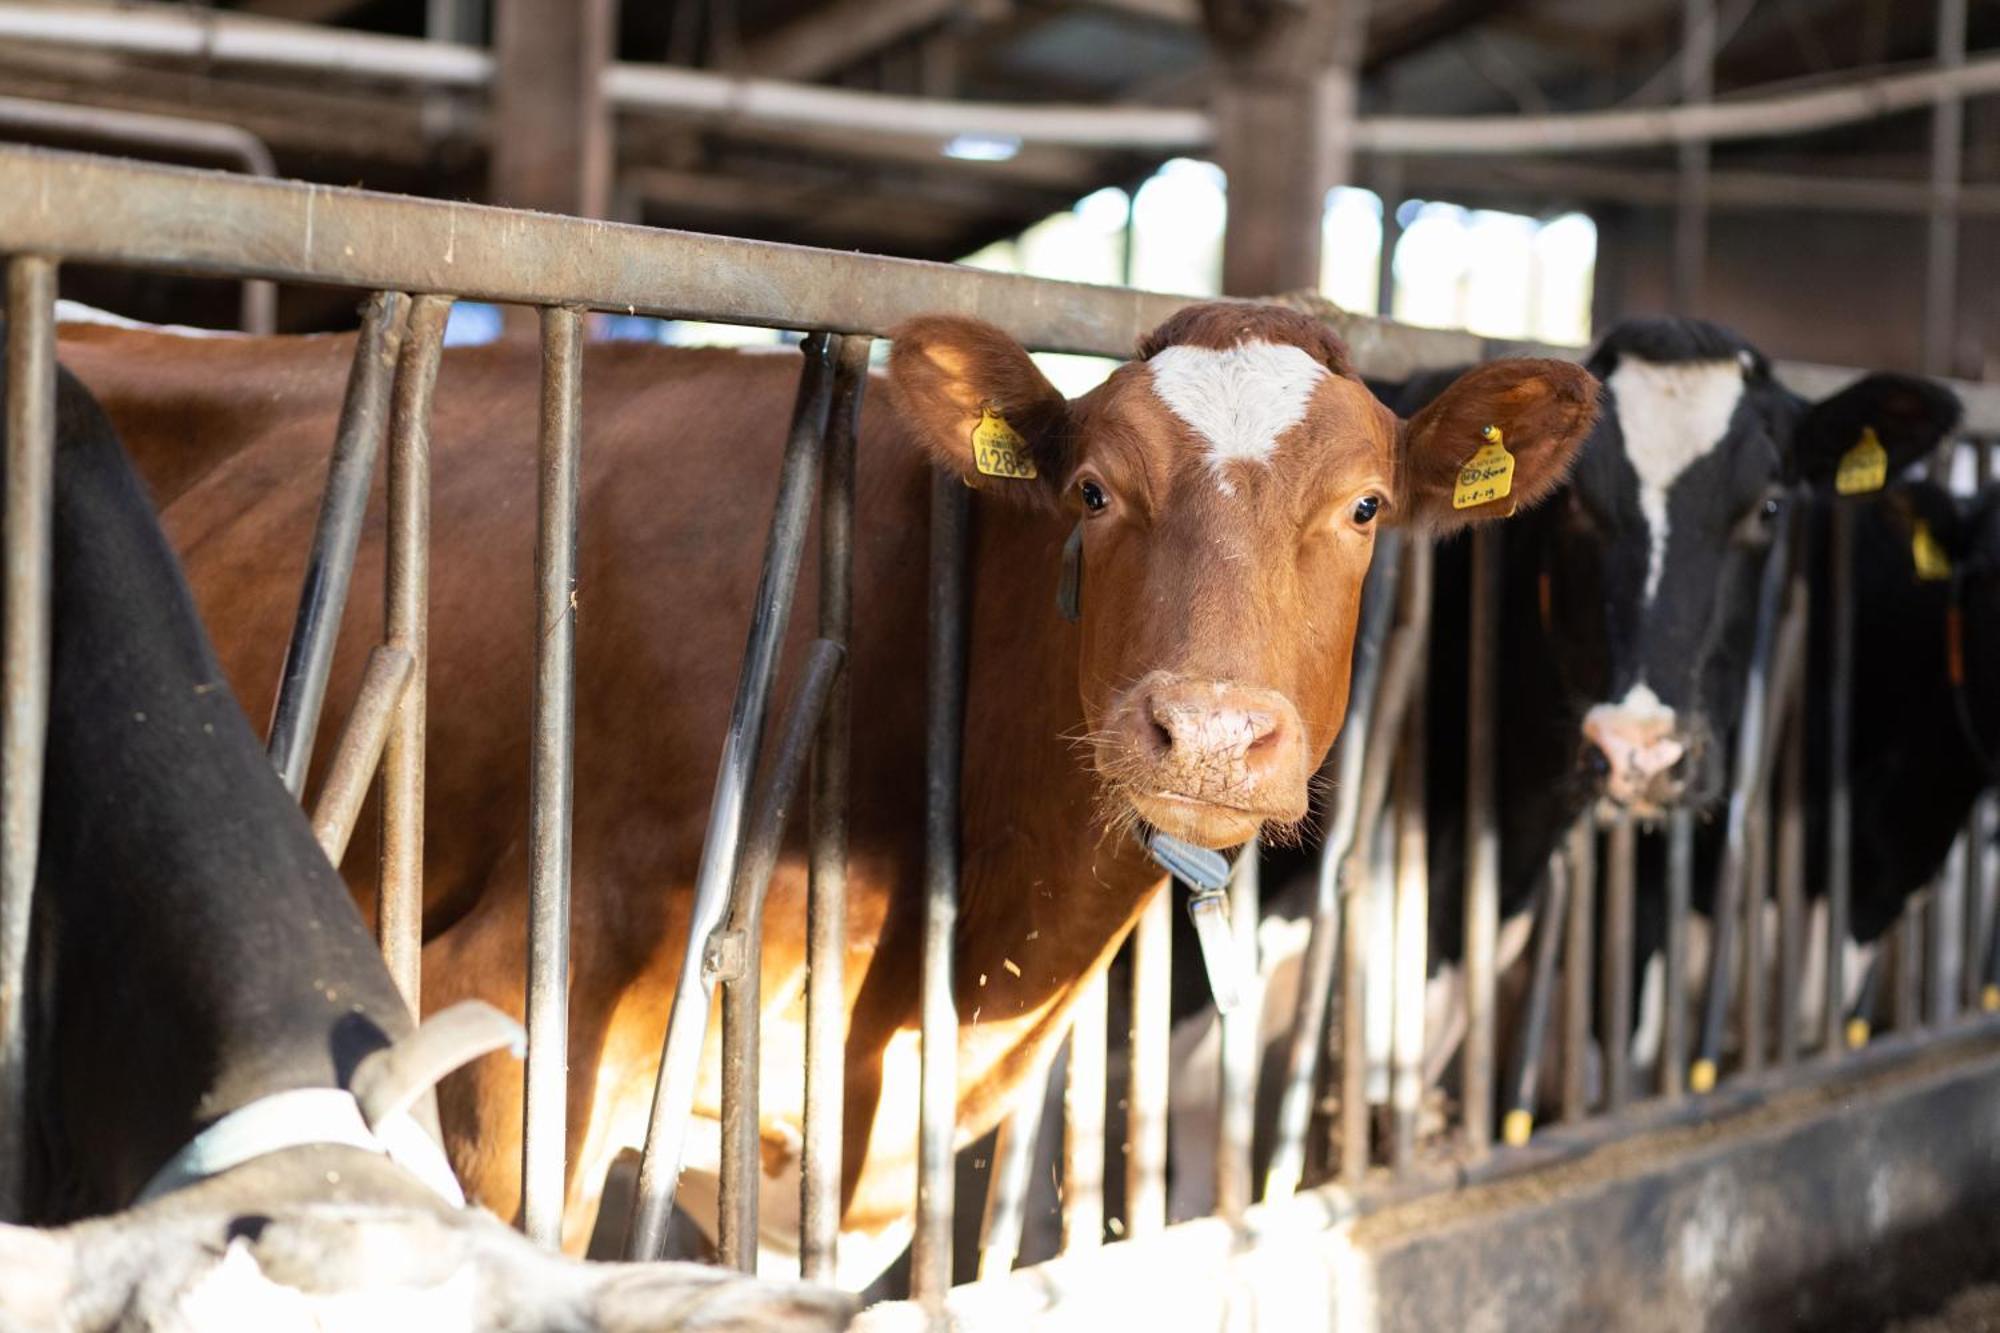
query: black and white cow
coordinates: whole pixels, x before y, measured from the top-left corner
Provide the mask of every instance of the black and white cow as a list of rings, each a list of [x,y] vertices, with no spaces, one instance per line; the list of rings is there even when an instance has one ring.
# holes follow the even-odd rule
[[[436,1140],[428,1088],[443,1056],[491,1049],[498,1015],[463,1012],[418,1032],[350,898],[228,689],[146,496],[100,408],[66,372],[59,380],[53,539],[52,683],[30,1011],[31,1160],[26,1164],[33,1221],[63,1228],[0,1227],[0,1330],[427,1327],[434,1330],[838,1328],[852,1310],[841,1294],[676,1265],[584,1266],[540,1250],[488,1214],[466,1208]]]

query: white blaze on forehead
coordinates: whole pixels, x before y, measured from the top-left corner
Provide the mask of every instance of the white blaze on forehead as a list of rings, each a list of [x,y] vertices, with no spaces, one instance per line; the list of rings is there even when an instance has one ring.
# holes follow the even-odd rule
[[[1622,358],[1607,381],[1615,398],[1618,422],[1627,455],[1638,477],[1640,506],[1648,525],[1651,544],[1645,594],[1650,603],[1662,575],[1668,535],[1667,495],[1672,485],[1693,463],[1710,452],[1722,441],[1743,391],[1743,364],[1736,358],[1663,364]]]
[[[1301,347],[1253,340],[1224,349],[1179,345],[1166,347],[1148,359],[1154,390],[1167,407],[1203,439],[1212,466],[1218,471],[1231,462],[1268,463],[1281,436],[1304,418],[1314,392],[1330,372]],[[1227,481],[1223,481],[1224,494],[1232,493]]]

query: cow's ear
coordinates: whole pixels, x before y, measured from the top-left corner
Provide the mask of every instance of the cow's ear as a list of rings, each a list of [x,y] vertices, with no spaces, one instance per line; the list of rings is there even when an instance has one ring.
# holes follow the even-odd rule
[[[1535,504],[1561,483],[1597,417],[1598,383],[1588,371],[1570,362],[1543,359],[1504,359],[1475,366],[1463,374],[1400,428],[1402,521],[1441,534],[1475,521],[1508,516],[1518,507]]]
[[[984,321],[943,315],[918,317],[893,330],[888,382],[892,401],[920,444],[945,467],[956,471],[973,486],[1036,501],[1052,499],[1065,474],[1069,448],[1070,404],[1041,373],[1023,347],[1010,336]]]
[[[1954,393],[1930,381],[1909,375],[1878,373],[1867,376],[1835,394],[1808,407],[1793,433],[1791,465],[1796,476],[1816,488],[1857,495],[1878,490],[1891,478],[1938,446],[1957,424],[1963,407]]]

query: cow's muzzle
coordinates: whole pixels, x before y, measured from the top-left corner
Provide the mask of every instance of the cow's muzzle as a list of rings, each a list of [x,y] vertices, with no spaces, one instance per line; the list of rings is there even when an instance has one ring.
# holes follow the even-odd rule
[[[1099,767],[1142,819],[1156,828],[1202,846],[1225,847],[1246,841],[1266,823],[1294,824],[1306,815],[1308,774],[1301,722],[1291,701],[1278,691],[1157,671],[1147,675],[1115,702],[1098,756]]]
[[[1635,707],[1627,703],[1594,705],[1584,717],[1581,762],[1586,773],[1595,780],[1600,794],[1610,802],[1641,818],[1654,817],[1683,802],[1688,796],[1688,778],[1695,746],[1679,725],[1674,710],[1655,704]]]

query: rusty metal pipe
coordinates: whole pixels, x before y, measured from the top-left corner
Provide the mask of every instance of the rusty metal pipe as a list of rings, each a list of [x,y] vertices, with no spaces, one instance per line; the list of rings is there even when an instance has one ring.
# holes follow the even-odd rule
[[[54,324],[56,262],[40,255],[18,255],[7,263],[7,290],[4,536],[4,620],[0,620],[0,690],[4,691],[4,728],[0,728],[0,988],[0,1221],[25,1221],[28,1144],[27,1013],[29,950],[42,805],[49,697],[56,366]]]
[[[678,1178],[708,1024],[712,991],[702,963],[706,942],[725,911],[740,851],[753,768],[759,755],[780,649],[789,619],[830,409],[833,347],[827,335],[815,334],[802,344],[803,362],[742,666],[728,724],[694,894],[687,945],[665,1034],[628,1234],[628,1258],[650,1260],[660,1258]]]
[[[706,970],[722,987],[722,1080],[718,1245],[723,1265],[755,1273],[759,1251],[761,946],[764,905],[783,837],[845,649],[822,638],[811,645],[797,693],[786,716],[779,741],[754,798],[725,922],[706,944]]]
[[[421,1014],[421,955],[423,902],[424,794],[428,660],[431,408],[451,298],[425,295],[412,302],[393,392],[386,485],[385,635],[388,645],[411,657],[411,678],[393,713],[382,757],[381,839],[377,934],[387,964],[413,1014]]]
[[[808,893],[804,1121],[801,1168],[801,1275],[809,1281],[833,1282],[836,1275],[841,1196],[846,1004],[844,979],[851,730],[850,675],[844,662],[833,681],[813,758]],[[840,339],[821,468],[818,636],[846,646],[852,631],[855,447],[872,340],[858,334]]]
[[[268,744],[270,758],[288,790],[296,797],[303,791],[347,595],[370,487],[388,412],[392,384],[410,299],[400,292],[380,291],[369,297],[355,351],[292,632],[281,673]]]
[[[573,790],[578,511],[581,477],[583,335],[581,311],[571,308],[542,309],[542,383],[536,567],[537,637],[530,782],[530,887],[522,1215],[528,1237],[551,1247],[560,1245],[567,1175],[568,1007]]]
[[[314,834],[328,860],[337,866],[341,862],[363,803],[381,760],[391,726],[391,721],[413,677],[414,661],[408,651],[379,645],[371,651],[354,704],[336,747],[311,817]],[[403,996],[415,1011],[413,992],[404,989]]]

